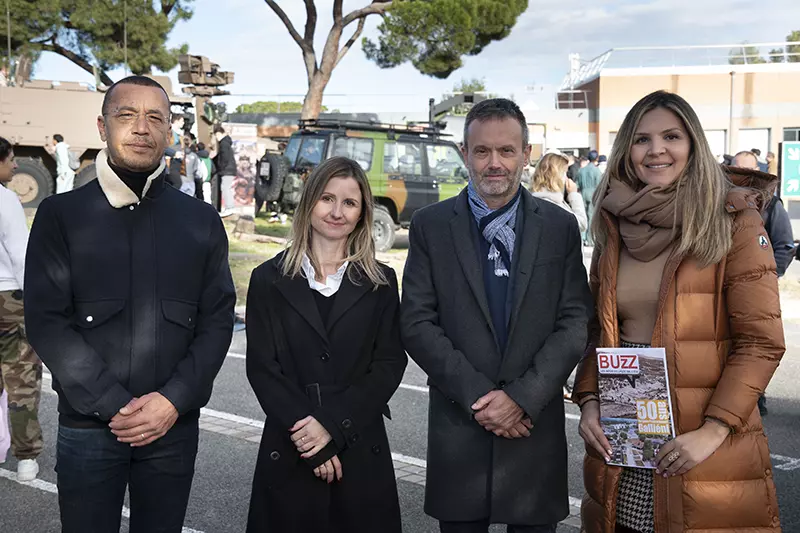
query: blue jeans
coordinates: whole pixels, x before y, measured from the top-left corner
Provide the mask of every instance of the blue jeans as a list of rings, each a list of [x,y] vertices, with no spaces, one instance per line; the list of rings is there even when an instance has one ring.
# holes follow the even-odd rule
[[[186,420],[174,425],[164,437],[144,447],[134,449],[128,444],[118,442],[108,428],[78,429],[60,426],[58,432],[56,465],[62,533],[119,533],[126,486],[130,493],[130,533],[181,533],[191,488],[198,442],[198,424],[196,420]]]

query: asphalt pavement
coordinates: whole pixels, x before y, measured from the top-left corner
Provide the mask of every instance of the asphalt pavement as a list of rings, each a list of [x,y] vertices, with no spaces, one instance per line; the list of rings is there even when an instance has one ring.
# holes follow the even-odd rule
[[[258,433],[265,417],[245,377],[246,341],[244,331],[234,335],[229,354],[216,381],[213,395],[201,421],[200,445],[192,494],[185,522],[185,533],[236,533],[244,531],[253,472],[258,446]],[[787,352],[767,391],[769,414],[765,420],[771,448],[784,533],[800,533],[800,395],[797,384],[800,373],[800,312],[785,321]],[[427,423],[427,391],[425,374],[411,361],[401,386],[391,401],[392,419],[387,425],[396,467],[404,530],[408,533],[433,533],[438,531],[435,522],[423,513],[423,505]],[[39,459],[41,469],[39,480],[22,485],[15,480],[16,459],[11,458],[0,467],[0,533],[55,533],[60,531],[54,463],[57,425],[56,400],[49,380],[45,380],[40,411],[46,449]],[[583,446],[577,432],[578,409],[568,404],[566,427],[570,457],[569,490],[574,505],[583,495],[581,472]],[[578,532],[576,516],[559,526],[559,533]],[[128,532],[127,519],[123,519],[122,532]]]

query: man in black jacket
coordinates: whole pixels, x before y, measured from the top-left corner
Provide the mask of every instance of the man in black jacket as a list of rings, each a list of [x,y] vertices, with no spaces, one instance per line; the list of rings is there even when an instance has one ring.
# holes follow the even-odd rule
[[[794,256],[794,241],[790,218],[779,197],[773,195],[762,215],[765,229],[772,245],[777,274],[779,278],[784,275]],[[755,153],[750,151],[744,151],[736,154],[733,159],[732,166],[751,169],[751,170],[764,171]],[[759,396],[758,405],[760,413],[763,417],[768,414],[765,395]]]
[[[116,82],[106,93],[97,129],[108,147],[97,156],[97,179],[80,189],[46,199],[40,206],[33,225],[28,251],[25,284],[25,312],[30,341],[53,375],[53,386],[59,397],[59,427],[57,453],[59,500],[63,533],[118,533],[126,487],[130,487],[131,533],[180,533],[189,497],[198,443],[198,414],[211,395],[212,383],[224,360],[232,335],[235,295],[227,258],[227,239],[218,214],[209,206],[165,184],[164,151],[170,139],[170,104],[164,89],[150,78],[135,76]]]
[[[231,215],[235,206],[233,183],[237,173],[237,167],[231,139],[225,130],[221,125],[217,124],[214,128],[214,133],[217,141],[218,147],[215,163],[219,176],[218,184],[220,188],[221,200],[220,212],[223,217]]]

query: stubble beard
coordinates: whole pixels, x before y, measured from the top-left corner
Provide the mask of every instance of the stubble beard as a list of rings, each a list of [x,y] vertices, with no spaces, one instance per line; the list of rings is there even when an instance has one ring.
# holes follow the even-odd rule
[[[505,199],[516,193],[521,182],[523,167],[521,166],[514,171],[508,173],[505,180],[501,182],[489,182],[485,180],[488,173],[479,173],[469,168],[471,178],[477,190],[484,199]],[[480,180],[475,178],[480,175]]]

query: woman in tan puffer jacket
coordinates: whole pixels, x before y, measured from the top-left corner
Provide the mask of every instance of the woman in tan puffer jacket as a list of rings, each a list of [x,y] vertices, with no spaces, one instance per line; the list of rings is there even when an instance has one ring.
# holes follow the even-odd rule
[[[728,532],[771,533],[781,532],[769,449],[756,404],[785,351],[775,262],[758,210],[776,187],[775,177],[752,170],[720,168],[710,151],[697,115],[683,98],[660,90],[642,99],[630,110],[619,131],[607,171],[594,199],[599,211],[592,228],[596,244],[590,275],[597,311],[585,356],[578,369],[573,397],[582,409],[580,432],[585,441],[583,527],[587,533],[639,532],[672,533]],[[665,347],[676,438],[658,451],[656,471],[608,466],[611,449],[599,423],[598,385],[595,347],[648,346]]]

